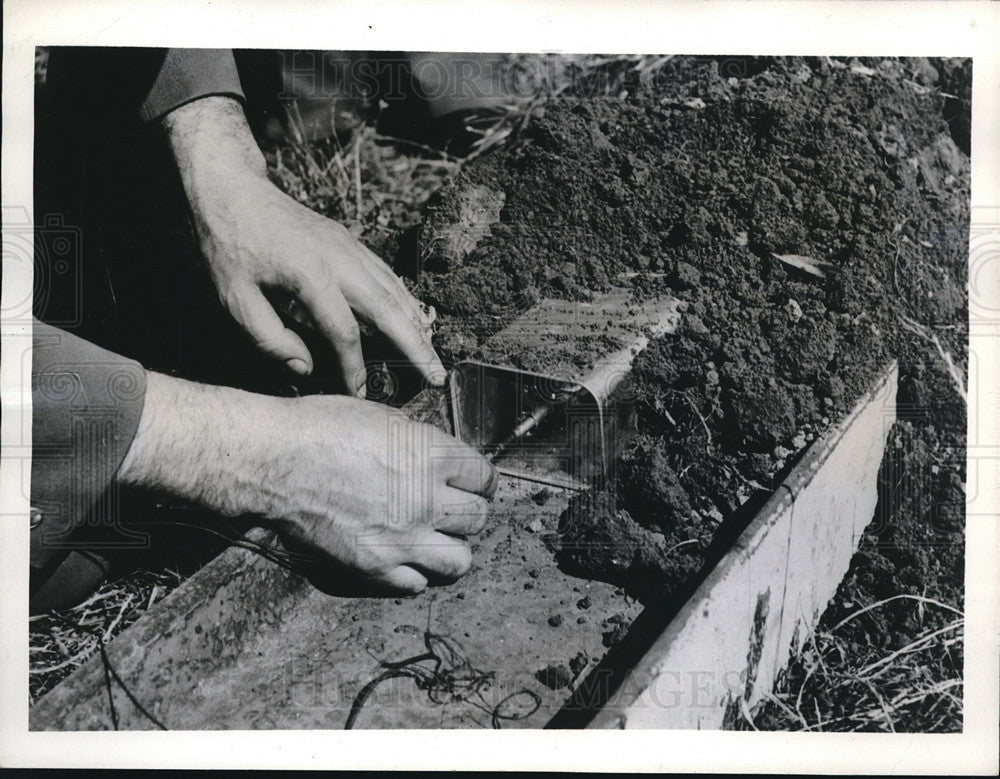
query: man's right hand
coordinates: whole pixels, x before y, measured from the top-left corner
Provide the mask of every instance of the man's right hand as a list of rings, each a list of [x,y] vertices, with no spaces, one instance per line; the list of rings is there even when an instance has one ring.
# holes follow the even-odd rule
[[[472,562],[466,537],[482,530],[497,480],[495,469],[475,450],[435,428],[409,420],[399,412],[377,404],[339,396],[316,396],[289,399],[257,395],[229,388],[210,387],[149,372],[146,399],[138,431],[119,472],[119,482],[168,494],[230,517],[250,517],[274,527],[289,549],[307,554],[314,563],[312,580],[324,589],[336,589],[339,582],[364,582],[372,593],[416,593],[431,583],[451,581],[465,574]]]

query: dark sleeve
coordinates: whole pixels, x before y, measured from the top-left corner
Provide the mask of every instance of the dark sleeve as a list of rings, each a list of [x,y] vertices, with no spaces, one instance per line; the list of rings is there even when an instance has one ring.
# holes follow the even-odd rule
[[[140,108],[140,118],[145,121],[153,120],[190,101],[209,95],[226,95],[242,100],[244,95],[232,51],[227,49],[168,49],[154,81]]]
[[[39,526],[32,533],[32,565],[39,568],[50,549],[88,518],[89,523],[117,524],[117,502],[108,490],[135,435],[143,407],[147,378],[141,365],[37,320],[33,321],[31,506]]]

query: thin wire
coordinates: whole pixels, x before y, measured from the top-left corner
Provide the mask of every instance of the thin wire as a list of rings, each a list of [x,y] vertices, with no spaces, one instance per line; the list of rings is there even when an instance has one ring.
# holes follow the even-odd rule
[[[119,718],[113,697],[112,679],[119,685],[130,701],[139,711],[144,716],[161,730],[168,731],[167,727],[141,704],[116,671],[109,658],[101,631],[93,627],[83,625],[65,616],[53,611],[50,614],[53,618],[63,622],[76,630],[89,633],[96,637],[104,671],[105,684],[108,695],[112,723],[115,730],[119,730]]]
[[[439,705],[457,702],[465,702],[490,715],[492,727],[500,730],[503,721],[517,721],[533,715],[541,706],[541,697],[533,691],[523,688],[507,695],[493,706],[482,696],[493,680],[495,674],[475,669],[463,653],[458,642],[445,636],[435,634],[427,630],[424,637],[427,652],[399,661],[380,661],[384,671],[365,684],[354,699],[343,729],[352,729],[365,703],[379,685],[393,678],[412,678],[418,689],[425,691],[432,702]],[[532,704],[529,710],[505,713],[501,710],[509,702],[523,696],[530,698]],[[417,663],[433,660],[433,668],[420,667]]]

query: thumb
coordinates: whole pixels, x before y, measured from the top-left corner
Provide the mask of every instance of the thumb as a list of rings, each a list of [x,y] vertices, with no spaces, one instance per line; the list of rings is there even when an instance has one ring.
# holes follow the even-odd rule
[[[290,370],[301,375],[308,375],[312,370],[312,359],[308,349],[300,337],[290,329],[286,327],[268,300],[257,286],[248,282],[234,288],[225,300],[231,314],[253,340],[257,348],[263,353],[286,364]]]

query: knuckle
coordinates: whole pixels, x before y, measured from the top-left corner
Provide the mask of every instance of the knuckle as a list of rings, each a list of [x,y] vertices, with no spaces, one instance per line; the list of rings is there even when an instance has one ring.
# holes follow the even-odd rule
[[[253,333],[250,337],[255,348],[260,351],[269,354],[275,354],[279,352],[278,344],[270,337],[264,334],[258,333]]]
[[[327,229],[336,240],[344,241],[352,237],[348,229],[342,223],[329,219],[324,223]]]
[[[357,570],[366,575],[374,575],[384,572],[386,565],[386,561],[383,555],[369,543],[359,543],[355,552],[353,564]]]
[[[372,293],[367,302],[368,314],[375,323],[382,324],[391,319],[393,311],[396,307],[394,299],[383,291],[382,294]]]
[[[360,329],[356,321],[352,319],[348,320],[338,323],[335,332],[337,342],[343,347],[352,349],[360,345],[361,340]]]

